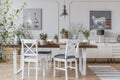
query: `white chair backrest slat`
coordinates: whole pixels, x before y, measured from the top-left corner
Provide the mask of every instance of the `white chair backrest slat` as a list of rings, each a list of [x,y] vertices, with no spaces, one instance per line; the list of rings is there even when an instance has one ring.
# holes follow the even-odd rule
[[[38,49],[37,51],[38,45],[37,40],[31,39],[23,39],[21,40],[22,44],[22,50],[24,54],[24,56],[37,56],[38,54]]]
[[[78,48],[77,45],[77,41],[75,40],[69,40],[69,38],[66,42],[65,57],[66,58],[68,57],[66,56],[72,55],[76,55],[77,49]]]

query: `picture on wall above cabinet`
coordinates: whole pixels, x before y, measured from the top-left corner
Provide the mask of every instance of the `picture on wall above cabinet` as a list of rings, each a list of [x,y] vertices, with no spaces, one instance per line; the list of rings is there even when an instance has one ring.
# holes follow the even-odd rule
[[[93,10],[91,11],[90,12],[90,29],[111,29],[111,11],[99,11],[95,10],[97,11]]]
[[[42,9],[40,8],[27,8],[23,10],[23,20],[25,24],[25,28],[28,30],[42,30]]]

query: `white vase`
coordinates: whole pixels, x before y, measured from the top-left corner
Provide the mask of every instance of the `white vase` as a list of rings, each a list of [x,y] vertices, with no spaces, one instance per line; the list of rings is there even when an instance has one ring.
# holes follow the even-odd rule
[[[88,43],[89,43],[89,40],[85,39],[85,40],[82,41]]]
[[[40,40],[40,45],[46,45],[47,43],[47,41],[45,40]]]
[[[53,40],[54,43],[58,43],[58,40],[56,39]]]

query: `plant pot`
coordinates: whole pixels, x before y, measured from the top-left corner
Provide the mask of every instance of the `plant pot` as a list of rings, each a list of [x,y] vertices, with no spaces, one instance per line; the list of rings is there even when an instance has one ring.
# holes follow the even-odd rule
[[[85,39],[84,41],[83,39],[83,42],[89,44],[89,40]]]
[[[56,39],[53,40],[54,43],[58,43],[58,40]]]
[[[68,34],[66,33],[67,34],[62,34],[62,38],[65,39],[63,38],[68,38]]]
[[[47,41],[45,40],[40,40],[40,45],[46,45],[47,43]]]
[[[120,42],[120,35],[117,36],[117,41]]]

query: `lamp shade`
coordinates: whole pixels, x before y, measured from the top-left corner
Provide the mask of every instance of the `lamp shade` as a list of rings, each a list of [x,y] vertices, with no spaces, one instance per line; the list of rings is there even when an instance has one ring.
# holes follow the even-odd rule
[[[62,12],[61,16],[65,16],[68,15],[66,8],[66,5],[62,6],[64,7],[63,10],[63,14]]]
[[[104,35],[104,30],[97,30],[97,35]]]

